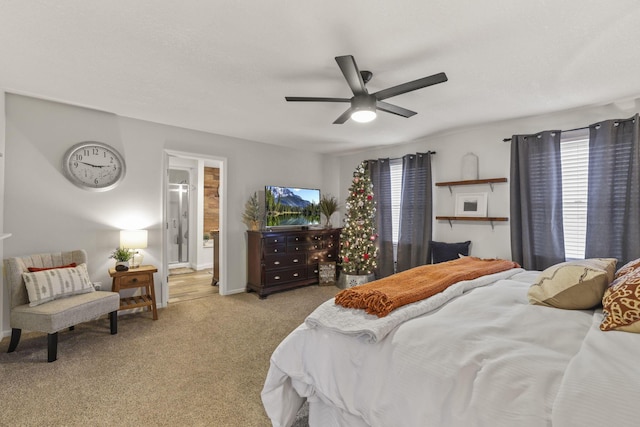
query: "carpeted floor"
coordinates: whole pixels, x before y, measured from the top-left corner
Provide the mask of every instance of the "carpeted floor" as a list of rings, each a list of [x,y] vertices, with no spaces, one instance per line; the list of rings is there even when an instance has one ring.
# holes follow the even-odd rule
[[[311,286],[273,295],[262,301],[254,294],[245,293],[223,297],[218,295],[174,304],[159,310],[159,320],[153,321],[148,312],[119,315],[118,335],[110,335],[107,317],[76,326],[75,331],[62,331],[59,337],[58,361],[46,364],[46,334],[25,333],[15,353],[6,354],[9,338],[4,338],[0,344],[0,425],[40,426],[44,425],[85,426],[270,426],[259,395],[269,366],[269,357],[279,342],[305,318],[319,304],[334,296],[338,287]]]

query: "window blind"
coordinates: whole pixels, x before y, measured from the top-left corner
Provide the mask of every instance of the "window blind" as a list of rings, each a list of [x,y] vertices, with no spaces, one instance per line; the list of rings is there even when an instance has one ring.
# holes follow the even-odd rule
[[[588,131],[583,131],[578,134],[563,134],[561,142],[562,187],[563,205],[563,221],[565,245],[565,255],[567,259],[584,259],[585,255],[587,207],[588,175],[589,149]]]
[[[395,248],[397,247],[399,230],[400,210],[402,183],[402,158],[390,160],[391,197],[392,203],[392,240]]]

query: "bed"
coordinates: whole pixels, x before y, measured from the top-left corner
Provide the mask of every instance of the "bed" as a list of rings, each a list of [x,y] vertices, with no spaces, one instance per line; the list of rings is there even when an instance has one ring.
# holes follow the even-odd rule
[[[273,426],[290,426],[305,400],[309,403],[309,424],[313,426],[465,426],[566,426],[639,425],[635,408],[640,399],[640,369],[637,362],[640,351],[640,335],[619,330],[601,331],[603,317],[617,311],[597,304],[591,309],[561,309],[549,304],[572,292],[565,288],[539,304],[531,304],[532,289],[539,285],[544,272],[511,269],[456,282],[431,297],[407,304],[382,317],[339,305],[332,299],[322,304],[278,346],[271,357],[269,370],[262,393],[262,401]],[[598,298],[611,291],[613,279],[625,278],[609,268]],[[551,274],[554,280],[562,275],[556,271]]]

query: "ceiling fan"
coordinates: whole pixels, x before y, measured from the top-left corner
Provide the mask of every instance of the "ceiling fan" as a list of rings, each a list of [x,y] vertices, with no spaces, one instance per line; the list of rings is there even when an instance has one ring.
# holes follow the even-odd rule
[[[388,98],[436,84],[448,81],[446,74],[443,72],[385,89],[369,94],[365,85],[369,82],[373,75],[370,71],[359,71],[353,55],[334,57],[354,95],[350,98],[306,97],[284,97],[289,102],[336,102],[351,103],[350,107],[332,123],[337,124],[342,124],[350,118],[359,122],[369,122],[376,118],[376,110],[378,110],[408,118],[418,113],[383,101]]]

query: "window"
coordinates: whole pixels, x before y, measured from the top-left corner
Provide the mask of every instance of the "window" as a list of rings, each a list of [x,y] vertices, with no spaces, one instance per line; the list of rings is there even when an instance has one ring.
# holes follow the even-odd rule
[[[402,183],[402,173],[403,167],[402,158],[397,159],[391,159],[390,162],[391,195],[392,213],[392,239],[394,251],[394,262],[397,258],[397,249],[399,230],[400,210]]]
[[[587,205],[589,147],[588,130],[563,132],[561,142],[562,187],[563,207],[563,219],[565,254],[566,259],[584,259],[585,255]]]

